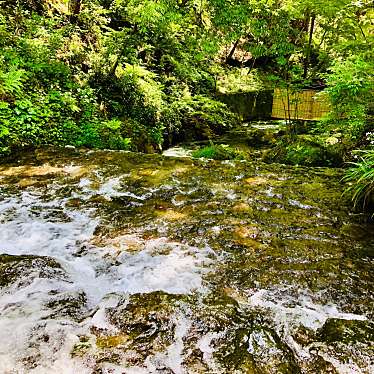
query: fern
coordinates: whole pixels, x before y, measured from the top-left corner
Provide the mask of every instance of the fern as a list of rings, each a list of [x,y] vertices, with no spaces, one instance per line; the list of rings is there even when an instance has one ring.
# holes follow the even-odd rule
[[[5,94],[10,95],[20,94],[23,87],[23,83],[26,78],[26,74],[25,70],[21,69],[16,69],[14,68],[7,72],[0,71],[0,94],[3,95]]]

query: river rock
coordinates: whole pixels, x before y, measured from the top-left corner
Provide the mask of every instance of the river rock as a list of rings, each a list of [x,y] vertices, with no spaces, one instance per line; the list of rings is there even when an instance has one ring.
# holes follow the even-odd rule
[[[253,358],[256,367],[259,368],[261,373],[289,373],[295,374],[301,372],[297,364],[292,351],[286,344],[284,344],[274,330],[261,327],[250,332],[248,339],[248,346],[247,350]]]
[[[66,292],[64,293],[58,294],[55,296],[45,304],[45,307],[51,310],[50,318],[58,318],[69,317],[76,321],[80,321],[85,315],[86,311],[85,307],[87,302],[86,295],[82,292]]]
[[[180,297],[175,295],[170,295],[159,291],[145,294],[135,294],[124,300],[119,306],[108,311],[108,318],[110,322],[119,329],[121,336],[126,336],[128,350],[134,350],[133,358],[140,362],[150,355],[164,350],[173,343],[175,328],[175,321],[173,308]],[[97,339],[101,341],[102,337]]]

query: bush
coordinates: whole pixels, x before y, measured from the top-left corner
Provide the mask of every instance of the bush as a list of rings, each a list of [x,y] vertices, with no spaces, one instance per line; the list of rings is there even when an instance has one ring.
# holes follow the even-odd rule
[[[117,119],[113,119],[108,121],[103,121],[99,123],[92,122],[84,124],[79,128],[74,130],[78,137],[74,140],[70,140],[69,143],[79,147],[83,146],[91,148],[107,149],[122,150],[126,150],[130,149],[131,142],[131,138],[124,138],[121,133],[121,130],[123,125],[121,121]],[[65,132],[69,134],[69,131]]]
[[[91,84],[95,86],[100,93],[99,100],[105,104],[105,111],[109,117],[121,118],[124,123],[123,129],[133,141],[134,150],[139,150],[146,144],[153,144],[157,147],[161,147],[163,140],[163,133],[164,129],[163,114],[167,105],[163,91],[163,87],[157,80],[156,75],[143,67],[138,65],[127,65],[118,67],[115,76],[110,76],[98,74],[93,78]]]
[[[27,74],[22,70],[10,70],[6,72],[0,72],[0,93],[1,97],[0,106],[0,152],[4,153],[15,147],[19,147],[31,145],[36,146],[44,144],[50,144],[63,145],[67,144],[97,148],[128,149],[131,141],[122,134],[123,126],[122,121],[115,118],[108,120],[100,111],[95,91],[89,88],[83,89],[73,83],[69,74],[64,78],[70,81],[70,89],[59,87],[53,88],[58,82],[56,76],[51,88],[47,89],[39,84],[33,87],[25,84],[23,77]],[[30,71],[28,75],[33,76]]]
[[[217,135],[222,134],[234,126],[238,121],[237,117],[229,110],[226,104],[210,98],[201,95],[193,96],[186,95],[179,99],[173,102],[169,110],[169,116],[175,121],[167,126],[169,133],[178,140],[182,140],[191,141],[196,139],[200,140],[205,139],[209,139]]]
[[[319,165],[324,164],[325,158],[324,151],[320,147],[306,144],[295,143],[297,144],[290,145],[286,147],[285,163],[295,165]]]
[[[325,139],[324,137],[318,136],[302,135],[295,138],[285,137],[278,142],[278,145],[271,150],[265,155],[264,160],[268,162],[279,162],[292,165],[317,166],[341,166],[343,162],[344,145],[340,144],[329,144],[330,138]]]

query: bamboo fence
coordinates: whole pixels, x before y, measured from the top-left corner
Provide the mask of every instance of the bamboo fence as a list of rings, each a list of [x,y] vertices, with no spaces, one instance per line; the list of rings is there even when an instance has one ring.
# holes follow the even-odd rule
[[[319,92],[315,90],[304,90],[296,92],[291,92],[285,89],[275,89],[274,92],[272,112],[272,118],[285,119],[308,120],[320,120],[324,115],[330,111],[329,103],[321,97],[315,95]]]

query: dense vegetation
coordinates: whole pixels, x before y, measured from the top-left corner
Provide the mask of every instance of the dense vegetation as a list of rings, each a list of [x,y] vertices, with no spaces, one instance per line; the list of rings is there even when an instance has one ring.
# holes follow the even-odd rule
[[[370,106],[373,89],[373,6],[371,1],[333,0],[240,0],[236,1],[216,0],[39,0],[8,0],[1,2],[0,19],[0,153],[7,153],[18,147],[54,144],[154,152],[178,140],[208,139],[234,126],[239,119],[219,99],[219,92],[283,87],[290,91],[317,85],[323,88],[331,103],[331,114],[314,128],[314,133],[325,137],[336,150],[339,146],[348,156],[356,148],[367,148],[364,158],[357,160],[356,171],[350,173],[350,181],[358,181],[355,198],[368,206],[373,191],[372,148]],[[319,152],[315,146],[295,139],[291,132],[278,146],[284,151],[284,161],[292,163],[312,162]]]

